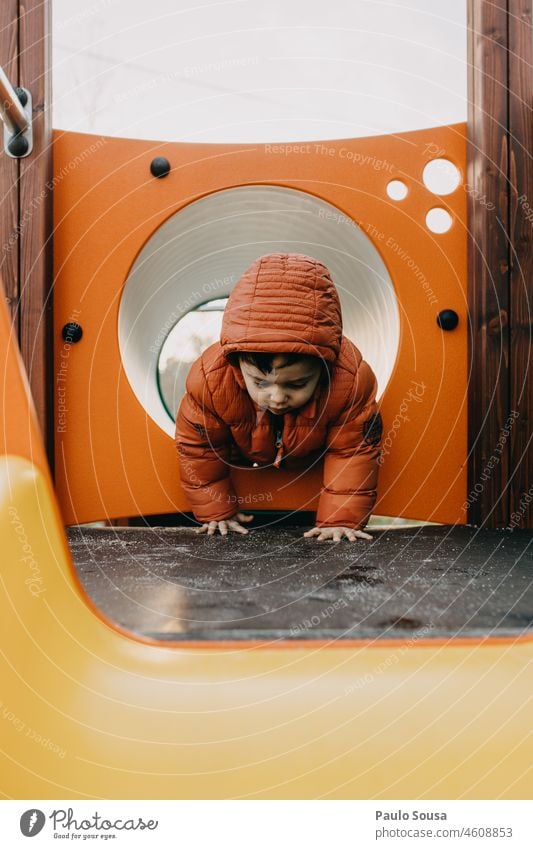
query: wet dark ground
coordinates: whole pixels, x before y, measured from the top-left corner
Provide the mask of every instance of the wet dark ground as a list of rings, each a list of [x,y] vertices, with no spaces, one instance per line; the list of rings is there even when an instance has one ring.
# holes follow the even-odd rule
[[[108,617],[131,631],[164,640],[255,639],[405,638],[408,633],[430,637],[447,636],[515,636],[533,628],[533,534],[527,530],[481,530],[465,526],[426,526],[388,530],[372,530],[373,540],[336,544],[302,539],[302,527],[256,528],[246,536],[233,534],[226,538],[197,535],[192,528],[76,527],[67,529],[73,558],[87,593]]]

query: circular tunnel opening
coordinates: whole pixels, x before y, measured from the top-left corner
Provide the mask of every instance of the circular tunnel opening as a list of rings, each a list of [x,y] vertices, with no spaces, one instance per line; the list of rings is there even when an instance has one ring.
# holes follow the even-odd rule
[[[119,309],[118,334],[123,367],[135,395],[151,417],[171,437],[174,433],[175,414],[184,390],[187,371],[195,358],[218,337],[224,304],[240,275],[258,256],[272,252],[301,252],[315,257],[326,264],[338,289],[343,313],[343,333],[354,342],[373,369],[378,381],[378,399],[383,393],[396,363],[400,333],[400,316],[395,290],[386,266],[369,236],[348,216],[328,202],[298,190],[274,186],[258,185],[221,190],[194,202],[173,215],[156,230],[140,252],[125,283]]]
[[[158,379],[161,398],[169,416],[173,417],[185,392],[186,377],[191,366],[207,347],[219,340],[221,330],[223,314],[228,298],[218,298],[204,303],[187,313],[174,325],[162,346],[158,361]]]

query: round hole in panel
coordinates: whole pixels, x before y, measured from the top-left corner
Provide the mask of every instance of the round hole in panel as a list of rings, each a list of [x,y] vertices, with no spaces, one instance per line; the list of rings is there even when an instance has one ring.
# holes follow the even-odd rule
[[[392,199],[397,201],[402,200],[407,196],[408,192],[408,187],[403,181],[399,180],[392,180],[387,184],[386,189],[388,196]]]
[[[424,184],[432,193],[440,195],[448,195],[455,191],[460,183],[461,177],[459,170],[454,163],[449,160],[442,158],[439,158],[429,161],[424,168],[422,175]]]
[[[272,252],[298,252],[313,256],[326,264],[338,289],[342,308],[344,334],[354,342],[376,373],[380,398],[395,366],[400,336],[400,316],[395,290],[386,266],[370,238],[348,216],[326,201],[298,190],[266,185],[256,185],[221,190],[191,203],[165,221],[152,235],[136,258],[124,286],[119,308],[118,335],[123,367],[135,395],[153,420],[168,434],[173,436],[175,416],[193,353],[197,356],[218,337],[220,320],[225,300],[241,275],[257,257]],[[202,334],[191,349],[191,325],[188,329],[183,317],[195,312],[201,315]],[[173,357],[179,361],[164,379],[169,362]],[[176,344],[182,355],[176,358]]]
[[[453,222],[452,217],[448,211],[440,207],[434,207],[427,212],[426,219],[426,224],[429,230],[434,233],[439,234],[447,232],[451,227]]]

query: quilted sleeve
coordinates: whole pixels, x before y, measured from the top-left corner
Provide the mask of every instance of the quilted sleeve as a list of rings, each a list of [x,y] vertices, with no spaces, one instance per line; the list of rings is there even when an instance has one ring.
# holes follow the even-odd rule
[[[229,427],[216,415],[200,358],[192,366],[186,382],[186,393],[180,404],[176,419],[175,442],[178,454],[181,482],[197,521],[204,522],[229,518],[237,511],[237,499],[231,481],[229,463],[232,437]]]
[[[357,371],[350,400],[328,431],[324,464],[324,478],[315,523],[317,527],[343,526],[362,530],[368,522],[377,498],[380,446],[383,426],[381,416],[375,400],[377,383],[374,373],[366,361],[362,360]]]

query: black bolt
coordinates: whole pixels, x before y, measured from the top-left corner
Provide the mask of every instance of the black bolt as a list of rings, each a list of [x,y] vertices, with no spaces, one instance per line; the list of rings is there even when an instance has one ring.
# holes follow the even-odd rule
[[[458,314],[453,310],[447,309],[441,311],[438,315],[436,320],[439,327],[443,330],[449,331],[453,330],[457,327],[459,320]]]
[[[151,172],[154,177],[158,178],[162,178],[168,175],[171,168],[169,160],[163,157],[157,157],[152,160],[150,167]]]
[[[28,152],[29,148],[29,143],[27,139],[21,134],[17,134],[9,141],[8,145],[8,149],[12,156],[17,157],[24,156]]]
[[[20,102],[23,107],[26,106],[26,105],[28,101],[28,97],[27,93],[24,89],[20,87],[15,87],[15,91]]]
[[[78,324],[74,322],[69,322],[63,326],[62,331],[62,337],[66,342],[71,343],[75,343],[79,342],[82,337],[83,333],[82,327]]]

